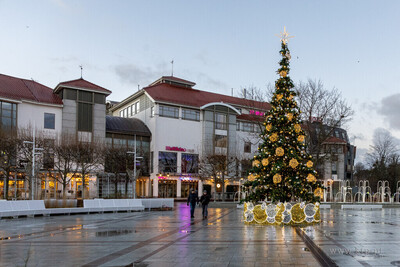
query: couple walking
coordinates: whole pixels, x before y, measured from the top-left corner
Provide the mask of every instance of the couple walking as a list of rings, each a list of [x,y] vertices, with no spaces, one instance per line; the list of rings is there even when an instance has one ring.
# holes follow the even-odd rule
[[[196,194],[195,190],[192,190],[188,198],[187,205],[191,204],[190,205],[190,208],[191,218],[194,218],[194,212],[196,204],[202,203],[202,211],[203,219],[206,219],[208,215],[208,205],[210,201],[210,196],[208,195],[206,190],[204,190],[203,194],[200,199],[199,199],[197,194]]]

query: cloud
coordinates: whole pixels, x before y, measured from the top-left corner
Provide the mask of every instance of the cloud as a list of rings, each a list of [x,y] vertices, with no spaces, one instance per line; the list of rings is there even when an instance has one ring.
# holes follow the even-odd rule
[[[386,97],[382,99],[380,104],[377,110],[378,114],[382,115],[388,123],[391,128],[393,129],[400,130],[400,104],[399,106],[400,100],[400,93],[396,94],[394,94]]]
[[[364,134],[360,133],[354,133],[351,137],[350,135],[350,140],[351,142],[355,142],[355,140],[362,141],[366,140],[366,138]]]
[[[221,91],[226,89],[228,88],[227,84],[219,80],[215,79],[204,73],[198,73],[197,78],[200,81],[196,83],[205,85],[203,86],[205,87],[201,89],[204,90],[208,89]],[[206,88],[206,87],[210,87],[211,88]]]
[[[366,148],[358,148],[357,146],[356,154],[355,163],[362,162],[363,164],[366,160],[366,158],[365,157],[369,150]]]
[[[113,67],[115,72],[122,82],[134,85],[142,84],[140,85],[146,85],[146,86],[157,79],[161,76],[166,73],[166,69],[167,63],[160,63],[156,65],[156,70],[148,67],[140,67],[133,64],[120,64]]]

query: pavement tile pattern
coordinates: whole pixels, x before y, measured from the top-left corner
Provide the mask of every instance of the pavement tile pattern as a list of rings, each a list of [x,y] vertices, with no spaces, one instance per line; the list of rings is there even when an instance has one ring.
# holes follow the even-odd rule
[[[400,209],[388,209],[370,211],[342,210],[337,209],[321,210],[322,224],[304,227],[243,225],[242,211],[233,205],[210,205],[208,219],[201,219],[201,209],[196,209],[195,219],[191,219],[189,208],[185,203],[177,203],[174,211],[161,211],[122,213],[114,213],[10,219],[0,220],[0,266],[175,266],[325,266],[331,260],[339,266],[398,266],[396,262],[400,262],[400,242],[399,221]]]

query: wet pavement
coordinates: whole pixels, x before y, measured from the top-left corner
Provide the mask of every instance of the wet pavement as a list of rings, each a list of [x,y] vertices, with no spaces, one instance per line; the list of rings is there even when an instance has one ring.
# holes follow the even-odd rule
[[[7,219],[0,220],[0,266],[290,266],[309,266],[334,265],[331,260],[340,266],[400,266],[400,209],[392,208],[370,211],[344,210],[334,209],[321,211],[323,223],[303,228],[295,227],[244,225],[242,221],[242,211],[231,205],[220,205],[209,208],[209,218],[202,221],[200,209],[196,209],[195,219],[191,219],[189,209],[185,203],[177,203],[174,211],[160,211],[124,213],[113,213],[82,215]]]

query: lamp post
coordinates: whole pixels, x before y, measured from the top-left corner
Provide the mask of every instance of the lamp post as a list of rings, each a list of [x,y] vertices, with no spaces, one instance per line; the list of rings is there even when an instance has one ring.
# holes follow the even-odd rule
[[[133,174],[134,178],[133,183],[133,197],[135,200],[136,196],[136,165],[137,159],[143,159],[143,157],[137,157],[136,136],[135,134],[134,139],[134,151],[127,151],[127,154],[134,154],[134,169]]]
[[[35,128],[33,131],[33,141],[23,141],[24,144],[32,144],[32,165],[31,190],[31,199],[34,200],[35,184],[34,185],[35,169],[35,156],[41,154],[41,152],[36,152],[39,151],[43,151],[43,148],[36,148],[35,137]]]

